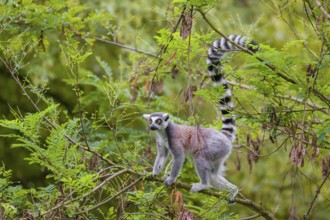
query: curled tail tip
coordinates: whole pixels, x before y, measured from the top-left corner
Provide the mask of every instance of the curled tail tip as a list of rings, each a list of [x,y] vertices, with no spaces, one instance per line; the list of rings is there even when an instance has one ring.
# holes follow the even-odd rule
[[[253,40],[251,40],[247,45],[247,49],[254,53],[258,52],[260,48],[259,49],[259,44],[257,42]]]

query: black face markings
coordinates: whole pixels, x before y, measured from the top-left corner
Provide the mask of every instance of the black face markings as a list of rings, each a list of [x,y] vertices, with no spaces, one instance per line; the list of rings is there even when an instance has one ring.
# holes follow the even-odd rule
[[[171,117],[169,115],[165,115],[167,116],[163,119],[166,121]]]
[[[152,124],[153,123],[152,119],[149,119],[149,124]]]
[[[159,128],[153,125],[149,128],[154,131],[155,131],[159,129]]]

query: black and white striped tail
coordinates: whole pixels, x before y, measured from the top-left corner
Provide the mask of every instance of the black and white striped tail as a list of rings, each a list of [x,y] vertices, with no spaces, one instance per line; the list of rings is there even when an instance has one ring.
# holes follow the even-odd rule
[[[222,85],[225,89],[225,93],[224,94],[219,101],[220,106],[220,110],[222,114],[222,123],[223,123],[221,131],[228,136],[231,140],[235,140],[235,117],[231,114],[231,110],[235,107],[231,99],[231,90],[229,87],[223,74],[223,68],[221,64],[221,60],[223,56],[227,53],[239,49],[224,38],[214,41],[211,47],[209,47],[208,52],[207,62],[209,75],[214,83],[214,86],[218,86]],[[259,45],[254,41],[248,41],[248,37],[237,35],[230,35],[228,38],[232,41],[241,46],[248,49],[253,52],[255,52],[258,50],[254,46]]]

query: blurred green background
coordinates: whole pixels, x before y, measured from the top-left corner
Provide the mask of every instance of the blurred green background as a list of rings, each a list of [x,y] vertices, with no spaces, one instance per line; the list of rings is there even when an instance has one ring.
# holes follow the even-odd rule
[[[112,71],[110,81],[125,84],[125,88],[121,92],[127,102],[134,99],[133,86],[137,87],[137,99],[125,110],[132,115],[120,125],[126,129],[119,136],[121,142],[128,138],[126,146],[139,140],[134,138],[136,133],[144,132],[148,136],[146,125],[140,116],[145,111],[169,111],[173,116],[192,122],[194,114],[203,126],[216,124],[217,114],[213,104],[194,97],[192,114],[190,102],[185,102],[185,90],[189,85],[200,86],[206,73],[205,62],[207,43],[218,37],[197,12],[193,16],[193,26],[192,33],[205,37],[208,42],[193,37],[194,44],[192,50],[193,62],[191,76],[183,66],[186,61],[183,51],[177,51],[174,63],[178,66],[176,70],[174,64],[162,66],[157,77],[161,82],[158,88],[154,89],[155,95],[150,101],[144,87],[148,78],[148,62],[157,62],[151,58],[143,60],[143,55],[120,47],[96,40],[82,47],[82,51],[91,50],[93,54],[82,63],[80,69],[86,75],[91,74],[97,76],[101,82],[106,81],[106,74],[99,61],[107,63]],[[269,133],[261,130],[262,123],[251,123],[245,120],[242,113],[238,122],[239,132],[236,148],[227,163],[227,178],[242,189],[242,193],[252,200],[265,205],[281,219],[299,219],[292,216],[302,216],[315,194],[316,187],[321,183],[322,176],[320,159],[325,155],[329,155],[329,149],[321,149],[319,159],[312,159],[310,155],[306,156],[304,167],[293,167],[289,155],[294,142],[286,142],[286,137],[280,135],[274,144],[269,138]],[[303,1],[277,1],[231,0],[229,1],[218,1],[216,6],[208,9],[207,16],[224,34],[239,34],[250,36],[257,41],[281,51],[285,44],[301,38],[317,56],[322,46],[322,42],[315,33],[305,12]],[[70,4],[83,6],[88,9],[82,13],[102,12],[110,17],[104,17],[104,24],[93,24],[88,29],[90,35],[115,41],[127,46],[156,54],[160,51],[161,46],[155,39],[161,29],[172,29],[182,9],[170,1],[114,0],[103,0],[85,1],[71,0]],[[49,31],[45,29],[43,45],[39,45],[35,51],[24,58],[25,65],[20,71],[19,77],[23,81],[28,80],[36,87],[44,89],[45,96],[53,99],[68,116],[77,115],[77,98],[71,82],[72,78],[59,44],[66,37],[79,40],[79,36],[67,36],[57,29]],[[24,159],[28,153],[23,149],[10,147],[14,140],[0,137],[0,161],[9,169],[13,170],[13,180],[27,188],[47,185],[47,172],[36,165],[31,165]],[[0,114],[2,118],[14,119],[14,112],[24,115],[36,111],[11,77],[4,65],[0,64]],[[97,121],[107,114],[108,101],[104,96],[94,100],[88,100],[88,94],[97,93],[94,86],[86,84],[82,86],[84,103],[83,109],[91,120]],[[233,94],[242,103],[237,105],[238,110],[242,110],[254,108],[261,112],[269,102],[269,97],[257,96],[238,87],[234,87]],[[230,55],[231,60],[226,62],[226,69],[236,73],[228,79],[249,84],[251,79],[245,79],[242,70],[248,62],[245,54],[236,56]],[[314,219],[327,219],[330,212],[330,185],[328,180],[322,189],[317,202],[317,210],[314,214]],[[294,54],[295,58],[300,60],[302,65],[295,68],[297,78],[305,76],[306,65],[315,61],[314,57],[300,44],[295,44],[288,52]],[[253,167],[250,171],[249,159],[251,155],[246,137],[248,133],[255,142],[259,137],[261,156],[252,162]],[[182,173],[180,181],[191,183],[198,177],[190,175],[194,166],[188,158]],[[111,125],[94,130],[104,138],[111,138]],[[6,44],[6,39],[15,35],[14,26],[12,31],[3,31],[0,37],[2,44]],[[241,213],[243,217],[247,212],[240,205],[235,205],[228,212]],[[164,63],[173,53],[170,47],[164,56]],[[32,1],[36,3],[50,5],[52,1]],[[329,61],[325,61],[324,73],[329,70]],[[313,98],[313,102],[327,108],[325,104]],[[5,134],[13,131],[0,128],[0,133]],[[330,77],[325,74],[319,78],[326,81]],[[323,120],[328,120],[325,115],[315,114]],[[145,160],[152,164],[153,159],[147,156]],[[330,27],[323,27],[328,34]],[[40,101],[40,109],[46,106]],[[152,146],[152,150],[154,155],[156,147]],[[309,116],[308,120],[313,120],[313,116]],[[64,121],[67,116],[61,115]],[[147,139],[141,142],[146,145]],[[186,81],[190,76],[190,84]],[[154,145],[153,138],[150,145]],[[35,100],[39,99],[32,95]]]

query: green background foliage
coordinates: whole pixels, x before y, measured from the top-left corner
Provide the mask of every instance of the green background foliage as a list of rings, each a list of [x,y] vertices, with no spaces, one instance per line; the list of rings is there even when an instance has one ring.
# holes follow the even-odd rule
[[[328,181],[330,172],[329,139],[330,71],[330,2],[323,0],[286,1],[218,0],[133,1],[125,0],[100,1],[58,0],[41,1],[25,0],[3,0],[0,7],[2,18],[0,25],[0,162],[0,219],[26,218],[51,219],[230,219],[249,217],[275,219],[327,219],[330,211],[330,186]],[[227,54],[222,61],[226,75],[233,92],[238,130],[233,152],[227,163],[226,177],[242,190],[234,206],[228,206],[225,191],[217,192],[213,189],[197,194],[189,194],[189,184],[198,181],[191,158],[187,158],[177,184],[166,189],[162,183],[169,165],[159,178],[152,179],[150,175],[156,152],[154,134],[149,132],[141,114],[157,111],[169,112],[173,120],[179,123],[219,129],[221,124],[217,101],[224,91],[212,88],[205,61],[208,46],[222,35],[237,34],[248,36],[260,43],[260,50],[255,54],[239,51]]]

